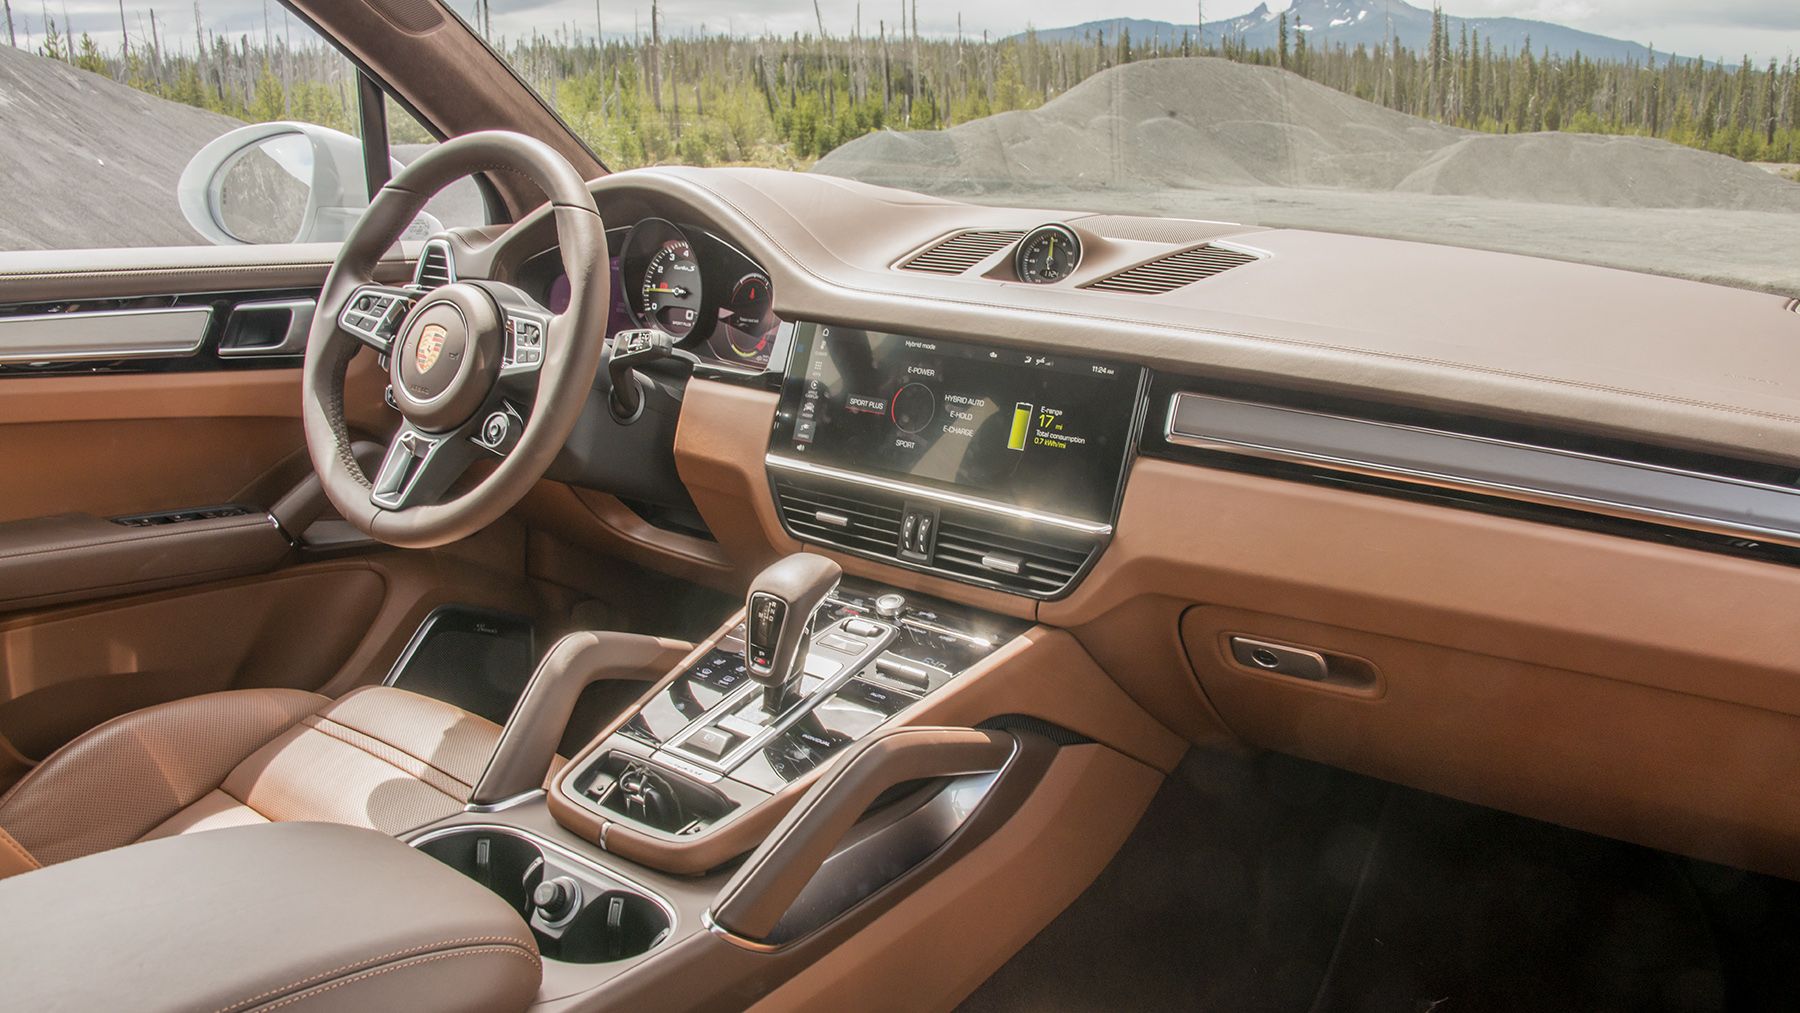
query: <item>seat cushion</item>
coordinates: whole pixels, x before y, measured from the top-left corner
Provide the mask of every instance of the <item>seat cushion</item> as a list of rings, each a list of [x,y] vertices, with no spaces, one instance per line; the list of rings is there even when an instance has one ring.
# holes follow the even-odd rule
[[[315,694],[279,689],[229,691],[181,700],[124,715],[77,738],[39,765],[0,800],[0,827],[23,852],[18,861],[0,863],[0,875],[68,860],[145,839],[271,821],[321,821],[363,827],[397,835],[458,812],[470,796],[500,738],[501,727],[440,701],[390,687],[367,687],[335,701]]]
[[[248,757],[221,783],[222,792],[267,819],[278,821],[311,820],[362,826],[397,835],[461,810],[498,743],[501,727],[446,703],[391,687],[370,687],[356,691],[305,718]]]
[[[207,694],[149,707],[117,717],[74,739],[40,763],[0,799],[0,826],[40,864],[52,864],[135,842],[180,810],[206,797],[249,755],[331,702],[324,696],[295,690],[263,689]]]

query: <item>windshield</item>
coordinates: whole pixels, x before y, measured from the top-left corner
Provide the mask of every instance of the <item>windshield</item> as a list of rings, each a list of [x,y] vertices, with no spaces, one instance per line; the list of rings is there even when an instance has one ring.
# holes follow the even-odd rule
[[[1391,0],[1204,0],[1196,5],[1139,0],[1096,22],[1089,4],[1008,0],[967,9],[905,0],[889,5],[768,0],[741,6],[682,0],[638,6],[582,0],[459,0],[453,6],[613,169],[670,163],[774,166],[839,176],[975,202],[1223,220],[1265,226],[1311,228],[1512,251],[1786,292],[1800,292],[1800,63],[1800,7],[1789,0],[1730,0],[1702,5],[1615,0],[1553,5],[1529,0],[1474,0],[1438,11]]]

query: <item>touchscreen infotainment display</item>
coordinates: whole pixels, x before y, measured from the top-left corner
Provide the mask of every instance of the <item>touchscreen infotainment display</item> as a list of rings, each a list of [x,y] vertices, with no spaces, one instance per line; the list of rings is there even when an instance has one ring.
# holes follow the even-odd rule
[[[1046,513],[1097,521],[1110,519],[1133,438],[1143,369],[1074,357],[805,323],[797,326],[772,447],[782,456],[847,470],[930,485]]]

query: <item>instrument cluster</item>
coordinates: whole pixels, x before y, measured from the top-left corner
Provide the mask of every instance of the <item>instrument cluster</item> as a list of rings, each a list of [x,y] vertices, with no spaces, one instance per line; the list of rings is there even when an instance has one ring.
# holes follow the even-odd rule
[[[773,312],[772,282],[765,271],[728,241],[701,227],[680,225],[663,218],[647,217],[628,227],[608,230],[613,303],[607,328],[608,337],[621,330],[646,327],[661,330],[706,363],[759,373],[768,368],[781,322]],[[556,249],[527,260],[520,272],[520,283],[555,313],[566,309],[570,286]]]

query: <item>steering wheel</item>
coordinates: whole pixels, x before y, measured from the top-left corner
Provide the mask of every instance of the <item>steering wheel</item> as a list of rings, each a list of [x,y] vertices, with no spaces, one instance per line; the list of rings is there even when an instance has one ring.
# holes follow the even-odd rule
[[[440,144],[409,165],[381,189],[347,237],[326,280],[308,340],[303,371],[303,421],[309,454],[327,497],[350,524],[383,543],[425,549],[466,537],[500,518],[543,476],[583,411],[603,354],[602,332],[611,300],[605,229],[591,192],[575,169],[547,144],[517,133],[490,131],[463,135]],[[435,193],[466,175],[499,169],[528,177],[549,199],[570,291],[567,309],[555,314],[522,291],[499,281],[459,278],[430,291],[374,284],[375,266]],[[374,476],[367,475],[352,452],[344,411],[344,386],[347,364],[366,347],[389,359],[392,399],[403,419]],[[496,463],[492,470],[448,496],[453,485],[483,458]]]

